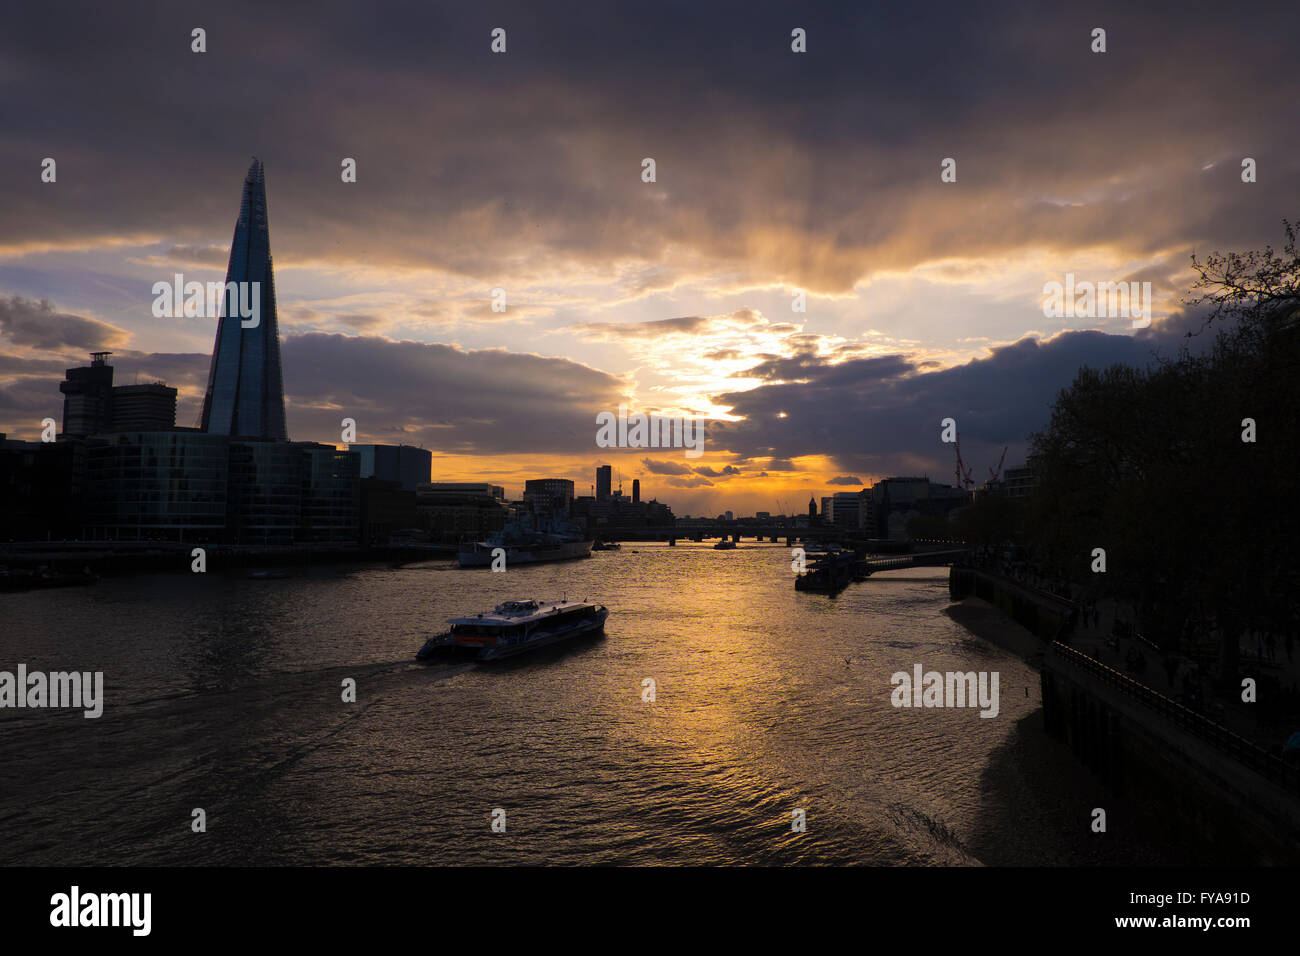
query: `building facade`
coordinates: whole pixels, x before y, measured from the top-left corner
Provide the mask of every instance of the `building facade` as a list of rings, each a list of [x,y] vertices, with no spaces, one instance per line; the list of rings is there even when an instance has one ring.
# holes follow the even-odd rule
[[[430,482],[431,470],[431,452],[426,449],[405,445],[365,444],[351,444],[348,449],[360,455],[361,478],[374,478],[399,483],[402,488],[414,492],[421,486]]]
[[[280,350],[263,164],[255,158],[246,176],[226,274],[226,286],[202,412],[202,431],[218,435],[287,441]],[[251,283],[257,283],[258,324],[245,327],[235,289],[246,289],[250,303],[254,298]]]
[[[553,478],[530,479],[525,482],[523,500],[533,511],[548,513],[556,512],[569,513],[574,499],[574,483],[571,479]]]

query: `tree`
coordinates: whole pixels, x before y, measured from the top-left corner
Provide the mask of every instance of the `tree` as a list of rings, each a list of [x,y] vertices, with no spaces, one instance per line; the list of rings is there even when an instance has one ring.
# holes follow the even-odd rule
[[[1300,439],[1296,375],[1300,333],[1300,263],[1294,227],[1284,221],[1287,240],[1281,257],[1267,247],[1263,251],[1191,258],[1198,277],[1189,306],[1206,310],[1203,327],[1216,333],[1211,348],[1193,356],[1184,346],[1177,358],[1141,370],[1118,365],[1102,370],[1081,367],[1074,382],[1057,397],[1047,430],[1032,436],[1030,460],[1038,479],[1027,526],[1040,557],[1069,578],[1140,607],[1147,635],[1165,644],[1175,642],[1189,621],[1211,620],[1220,633],[1222,678],[1235,683],[1240,632],[1252,628],[1279,632],[1292,627],[1296,567],[1292,552],[1299,532],[1294,451]],[[1093,574],[1090,561],[1094,547],[1106,549],[1107,573]],[[1243,441],[1244,418],[1255,422],[1256,441]]]

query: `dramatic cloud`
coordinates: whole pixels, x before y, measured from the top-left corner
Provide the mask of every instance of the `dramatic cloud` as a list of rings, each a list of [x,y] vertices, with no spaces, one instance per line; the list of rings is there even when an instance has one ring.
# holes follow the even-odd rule
[[[568,360],[495,350],[466,351],[450,346],[340,335],[312,334],[289,338],[282,349],[290,431],[311,437],[337,435],[342,417],[356,419],[359,440],[422,443],[448,453],[479,454],[593,453],[596,413],[625,401],[620,379]]]
[[[358,28],[356,4],[325,0],[304,14],[239,0],[207,12],[208,53],[191,53],[189,17],[156,0],[139,6],[16,4],[0,33],[0,161],[12,174],[0,179],[0,429],[30,428],[33,410],[58,410],[57,375],[90,350],[112,350],[119,379],[163,377],[181,389],[181,422],[192,423],[206,380],[212,325],[151,317],[149,288],[179,270],[205,280],[221,277],[250,153],[265,160],[292,433],[337,442],[340,418],[355,417],[366,439],[426,442],[448,472],[530,476],[535,468],[588,476],[594,413],[618,407],[710,417],[706,457],[669,473],[688,505],[747,493],[770,509],[770,490],[913,470],[951,475],[952,448],[937,442],[941,417],[958,419],[963,453],[979,473],[1008,447],[1013,461],[1079,363],[1144,362],[1162,327],[1178,327],[1189,254],[1276,246],[1281,217],[1297,218],[1300,131],[1294,123],[1294,37],[1300,34],[1300,7],[1273,3],[1233,17],[1208,4],[1093,5],[1086,20],[1058,6],[935,4],[924,18],[905,6],[800,5],[809,52],[790,52],[790,10],[778,5],[548,5],[506,1],[488,22],[417,4]],[[1043,317],[1041,288],[1065,277],[1152,282],[1158,326],[1144,335],[1114,316],[1068,324]],[[488,29],[507,25],[509,53],[490,55]],[[1107,25],[1110,52],[1090,52],[1093,25]],[[1258,162],[1258,183],[1241,182],[1243,158]],[[41,158],[57,160],[57,181],[41,181]],[[357,182],[341,181],[342,158],[357,160]],[[940,181],[941,160],[956,159],[956,182]],[[643,451],[611,455],[630,472]],[[656,162],[655,182],[641,180],[644,157]]]
[[[69,349],[83,352],[111,350],[125,344],[129,339],[128,333],[106,322],[67,313],[57,312],[48,301],[34,302],[15,295],[7,298],[0,297],[0,332],[15,345],[32,347],[43,350]]]
[[[694,470],[695,474],[712,478],[727,477],[741,474],[743,470],[731,465],[727,465],[720,469],[707,466],[696,467]]]
[[[693,471],[687,465],[677,462],[647,458],[643,458],[641,462],[646,471],[652,474],[673,476],[690,475]]]
[[[712,320],[704,317],[681,317],[634,323],[584,323],[574,326],[575,330],[589,338],[598,339],[642,339],[653,340],[668,334],[693,334],[703,331],[711,325]]]
[[[1154,341],[1094,332],[1072,332],[1044,341],[1030,338],[992,350],[988,357],[942,370],[922,372],[905,355],[836,363],[800,360],[797,380],[717,396],[741,421],[716,423],[710,430],[711,441],[744,459],[775,455],[765,468],[778,471],[791,459],[828,454],[841,467],[878,477],[903,471],[927,472],[939,480],[953,470],[953,447],[941,441],[941,420],[955,418],[966,461],[983,473],[983,464],[996,465],[1003,446],[1008,446],[1008,463],[1023,461],[1028,434],[1045,427],[1056,395],[1073,380],[1081,364],[1099,367],[1117,363],[1140,366],[1150,363]],[[861,484],[855,475],[840,475],[827,484]]]
[[[1277,223],[1279,187],[1297,168],[1289,66],[1298,13],[1282,3],[1238,17],[1173,3],[1112,11],[1111,53],[1091,54],[1089,30],[1067,9],[941,5],[923,19],[906,10],[808,9],[809,53],[789,52],[789,15],[780,8],[692,8],[667,17],[655,7],[557,6],[538,18],[530,4],[505,4],[496,14],[511,25],[509,54],[489,57],[485,29],[420,6],[358,32],[354,5],[340,1],[314,5],[312,17],[235,2],[209,23],[210,51],[200,57],[163,7],[58,9],[32,4],[10,12],[0,46],[7,73],[5,164],[33,171],[0,183],[0,245],[14,249],[153,235],[220,266],[210,243],[234,225],[227,198],[252,150],[268,159],[276,248],[293,250],[293,259],[440,267],[485,280],[553,271],[572,263],[603,264],[634,294],[670,289],[704,273],[844,295],[868,276],[932,261],[993,256],[1027,248],[1121,247],[1142,260],[1205,238],[1250,242]],[[167,153],[141,153],[139,129],[162,118],[170,132]],[[1247,195],[1239,187],[1239,160],[1249,149],[1268,171]],[[35,155],[59,160],[58,183],[40,183]],[[358,159],[357,183],[339,182],[343,156]],[[941,158],[958,160],[957,183],[939,182]],[[656,183],[641,182],[641,159],[650,154],[657,162]],[[1234,97],[1241,88],[1253,91],[1248,111]]]

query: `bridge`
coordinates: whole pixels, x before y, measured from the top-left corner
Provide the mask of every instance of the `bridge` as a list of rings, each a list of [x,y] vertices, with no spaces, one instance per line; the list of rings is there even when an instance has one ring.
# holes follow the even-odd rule
[[[728,539],[739,542],[746,538],[785,544],[791,548],[800,543],[816,542],[821,543],[838,542],[846,549],[878,554],[902,554],[939,549],[966,549],[965,542],[956,540],[908,540],[872,538],[857,530],[833,526],[795,527],[776,525],[741,524],[737,522],[700,524],[679,522],[675,527],[624,529],[615,527],[598,529],[594,532],[607,541],[688,541],[700,542],[711,539]]]

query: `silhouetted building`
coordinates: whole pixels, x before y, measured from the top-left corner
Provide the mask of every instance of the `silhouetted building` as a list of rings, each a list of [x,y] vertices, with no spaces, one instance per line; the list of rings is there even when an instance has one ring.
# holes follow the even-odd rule
[[[341,450],[326,444],[292,443],[302,454],[303,474],[300,532],[296,540],[310,543],[355,544],[359,540],[360,498],[360,456],[351,450]]]
[[[946,516],[954,509],[969,503],[969,494],[958,488],[930,481],[927,477],[890,477],[877,482],[871,489],[869,506],[873,511],[863,524],[874,531],[876,536],[900,539],[907,538],[906,526],[909,519],[922,515]]]
[[[254,158],[244,181],[240,210],[232,242],[226,278],[223,309],[218,325],[202,413],[202,430],[210,434],[287,441],[279,340],[263,166]],[[258,324],[246,328],[241,315],[238,288],[248,288],[244,295],[252,302],[251,288],[244,283],[259,283],[256,299],[259,306]]]
[[[166,431],[175,428],[177,390],[161,382],[145,384],[113,386],[114,368],[106,361],[111,352],[95,352],[90,366],[68,369],[59,387],[64,396],[63,425],[62,435],[66,440],[124,431]]]
[[[1007,469],[1003,475],[1001,483],[1002,494],[1008,498],[1016,499],[1029,497],[1038,481],[1031,468],[1026,466]]]
[[[68,437],[83,437],[109,431],[112,422],[113,384],[113,369],[106,358],[112,352],[94,352],[91,366],[67,369],[64,380],[59,387],[64,396],[63,423],[63,436]]]
[[[814,497],[810,497],[808,512],[808,515],[810,519],[817,517],[817,505]]]
[[[126,385],[113,387],[112,394],[111,432],[133,431],[169,431],[175,427],[177,399],[177,390],[162,383]]]
[[[119,540],[165,540],[204,543],[223,541],[228,523],[229,439],[192,432],[119,433],[89,448],[86,474],[88,538]]]
[[[0,432],[0,540],[21,540],[74,539],[81,535],[85,507],[84,480],[87,445],[83,441],[31,442],[8,439]]]
[[[386,481],[399,483],[402,488],[414,492],[422,485],[429,483],[431,472],[431,452],[425,449],[404,445],[366,444],[351,444],[348,449],[360,455],[360,473],[362,478],[374,477]]]
[[[634,479],[632,487],[632,501],[635,505],[640,502],[640,483],[639,479]]]
[[[829,521],[837,527],[854,531],[860,530],[864,524],[863,517],[862,499],[859,492],[836,492],[831,499]]]
[[[117,540],[161,540],[265,546],[286,546],[305,543],[355,545],[359,537],[359,456],[321,444],[238,440],[192,431],[166,432],[121,432],[89,446],[86,478],[89,537]]]
[[[568,515],[574,498],[574,484],[572,480],[559,478],[526,480],[523,499],[534,512],[544,513],[561,512]]]
[[[587,496],[574,499],[570,512],[573,519],[591,536],[600,535],[614,539],[623,536],[633,537],[639,532],[661,530],[674,527],[677,522],[669,507],[654,500],[634,502],[617,494],[602,500]]]
[[[361,543],[363,547],[388,545],[394,536],[419,529],[420,520],[416,505],[417,497],[416,491],[404,489],[399,482],[363,476],[360,480],[360,521]]]
[[[462,483],[441,482],[425,484],[417,492],[417,508],[422,526],[434,540],[451,543],[467,538],[479,538],[488,533],[503,530],[507,514],[503,488],[489,483]]]
[[[596,492],[595,496],[597,501],[603,501],[610,498],[612,490],[612,466],[608,465],[597,466],[596,473]]]

